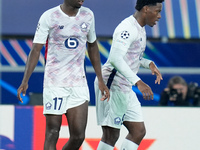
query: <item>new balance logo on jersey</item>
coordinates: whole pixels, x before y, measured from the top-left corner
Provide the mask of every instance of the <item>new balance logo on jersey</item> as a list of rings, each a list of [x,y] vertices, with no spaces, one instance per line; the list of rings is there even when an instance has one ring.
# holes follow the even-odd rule
[[[59,28],[62,29],[64,28],[64,25],[59,25]]]
[[[121,38],[125,39],[129,39],[127,38],[131,35],[127,32],[129,31],[123,31],[121,34]]]

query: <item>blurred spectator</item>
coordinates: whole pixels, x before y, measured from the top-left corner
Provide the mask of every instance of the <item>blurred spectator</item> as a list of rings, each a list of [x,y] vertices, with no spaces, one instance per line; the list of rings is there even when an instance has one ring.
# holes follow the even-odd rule
[[[200,88],[199,88],[197,83],[190,82],[192,83],[188,84],[187,84],[185,80],[180,76],[175,76],[171,78],[170,79],[168,82],[168,86],[163,90],[161,94],[160,99],[159,105],[162,106],[200,106]]]

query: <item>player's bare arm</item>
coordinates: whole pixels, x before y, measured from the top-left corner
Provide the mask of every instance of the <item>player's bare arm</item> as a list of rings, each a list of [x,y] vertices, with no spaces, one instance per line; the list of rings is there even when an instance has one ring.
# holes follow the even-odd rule
[[[92,43],[87,42],[89,43],[87,43],[88,45],[88,54],[91,62],[94,68],[96,75],[98,79],[99,89],[101,90],[102,96],[101,100],[106,100],[107,98],[107,102],[109,100],[110,96],[109,90],[103,81],[101,69],[100,57],[99,50],[97,45],[97,41],[96,41]]]
[[[149,65],[149,67],[152,73],[152,75],[156,75],[155,85],[156,84],[158,83],[159,85],[162,79],[163,80],[162,76],[159,70],[155,64],[153,63],[155,62],[151,62]]]
[[[22,98],[20,94],[22,93],[23,95],[24,97],[26,93],[26,91],[28,88],[28,82],[31,75],[34,69],[38,62],[40,54],[40,52],[43,46],[43,44],[36,44],[34,43],[30,53],[27,60],[25,69],[24,76],[22,82],[17,91],[17,97],[23,104],[23,102]]]
[[[152,101],[154,96],[152,91],[150,87],[141,80],[139,80],[136,84],[138,88],[142,94],[144,99],[147,100],[148,100],[152,99]]]

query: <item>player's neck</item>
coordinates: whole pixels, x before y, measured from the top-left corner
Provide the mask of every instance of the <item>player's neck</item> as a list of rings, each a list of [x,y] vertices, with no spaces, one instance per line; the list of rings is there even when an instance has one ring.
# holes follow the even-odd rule
[[[75,8],[68,5],[62,4],[61,3],[60,7],[63,12],[69,16],[76,16],[78,12],[79,8]]]
[[[133,15],[134,17],[140,25],[142,27],[143,27],[147,24],[144,23],[143,17],[144,18],[140,12],[136,11]]]

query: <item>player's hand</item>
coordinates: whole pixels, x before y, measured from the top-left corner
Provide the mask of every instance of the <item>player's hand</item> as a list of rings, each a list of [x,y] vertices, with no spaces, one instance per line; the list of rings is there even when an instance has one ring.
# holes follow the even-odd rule
[[[144,99],[147,100],[153,100],[154,96],[152,91],[150,87],[141,80],[139,80],[136,84],[138,88],[142,94]]]
[[[162,76],[160,72],[156,66],[152,61],[149,66],[150,66],[150,69],[152,73],[152,75],[156,75],[155,85],[156,84],[160,84],[161,80],[163,80]]]
[[[22,83],[18,89],[17,92],[17,97],[22,104],[23,102],[23,98],[22,100],[21,93],[22,93],[24,97],[26,95],[26,91],[28,88],[28,84]]]
[[[110,98],[110,93],[108,88],[102,80],[102,82],[98,82],[99,84],[99,89],[101,90],[102,98],[99,100],[103,101],[107,99],[108,102]]]

